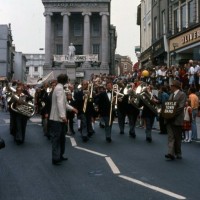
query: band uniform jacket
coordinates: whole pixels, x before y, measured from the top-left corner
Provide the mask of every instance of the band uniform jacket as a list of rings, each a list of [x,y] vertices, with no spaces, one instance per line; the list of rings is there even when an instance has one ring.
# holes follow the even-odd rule
[[[78,115],[83,114],[83,109],[85,100],[84,99],[84,95],[85,97],[84,91],[80,90],[82,91],[79,91],[75,92],[74,97],[75,100],[74,105],[77,109],[78,111]],[[88,98],[86,108],[86,112],[84,112],[88,115],[89,115],[93,116],[95,111],[94,109],[93,102],[93,97],[90,101],[89,96]]]
[[[52,103],[50,116],[50,120],[63,122],[61,118],[65,118],[66,116],[66,110],[72,111],[71,110],[74,108],[67,103],[66,95],[64,91],[63,85],[59,83],[58,83],[55,88],[52,95]]]
[[[177,107],[175,115],[172,119],[166,119],[165,122],[168,123],[172,124],[176,126],[181,126],[183,125],[184,117],[184,109],[186,101],[186,94],[184,92],[180,91],[178,91],[178,92],[173,99],[173,94],[174,93],[170,94],[169,101],[171,100],[171,101],[173,100],[177,102]]]
[[[105,91],[101,93],[100,93],[96,99],[96,104],[98,107],[99,112],[100,116],[104,117],[105,116],[110,116],[111,102],[109,99],[106,91]],[[112,112],[113,110],[112,115],[114,115],[114,103],[113,102],[112,107],[113,105]],[[112,95],[111,98],[112,100]]]

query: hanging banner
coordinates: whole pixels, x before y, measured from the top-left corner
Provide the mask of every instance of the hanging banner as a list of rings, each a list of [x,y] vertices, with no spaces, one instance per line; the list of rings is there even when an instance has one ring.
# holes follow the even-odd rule
[[[54,61],[57,62],[87,62],[85,61],[92,62],[98,62],[98,55],[96,54],[90,54],[86,55],[76,55],[71,59],[70,60],[68,55],[54,55]]]

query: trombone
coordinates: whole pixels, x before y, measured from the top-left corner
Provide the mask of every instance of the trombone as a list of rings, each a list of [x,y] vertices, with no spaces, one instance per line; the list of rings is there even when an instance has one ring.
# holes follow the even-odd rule
[[[87,102],[90,101],[91,103],[93,96],[93,83],[89,83],[91,84],[88,84],[88,90],[84,91],[85,93],[84,103],[83,107],[83,111],[85,114],[87,107]],[[88,94],[89,92],[89,96]]]

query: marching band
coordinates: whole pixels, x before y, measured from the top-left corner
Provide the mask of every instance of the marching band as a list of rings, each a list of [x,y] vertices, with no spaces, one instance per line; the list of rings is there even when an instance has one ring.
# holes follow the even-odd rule
[[[152,136],[151,132],[156,117],[159,121],[161,134],[171,134],[171,137],[174,136],[172,127],[179,132],[178,146],[170,147],[169,153],[165,157],[170,159],[174,159],[176,155],[176,148],[178,148],[178,157],[181,158],[180,142],[181,128],[184,118],[184,108],[186,100],[186,94],[182,92],[182,101],[177,103],[178,110],[172,112],[178,112],[170,119],[165,117],[163,110],[165,103],[173,100],[172,93],[178,89],[178,92],[182,90],[184,86],[176,77],[176,68],[165,71],[165,67],[163,66],[159,69],[155,69],[154,74],[152,71],[142,70],[140,81],[136,75],[135,79],[124,79],[112,76],[93,75],[90,80],[84,80],[79,84],[77,83],[73,84],[69,82],[63,85],[66,100],[71,107],[78,111],[75,115],[68,111],[66,106],[65,112],[67,115],[65,122],[65,133],[75,134],[74,127],[74,117],[77,116],[78,126],[83,142],[87,142],[95,133],[94,122],[99,119],[100,126],[104,127],[105,135],[105,139],[108,143],[112,143],[112,128],[113,122],[117,117],[119,129],[119,134],[124,134],[125,124],[125,119],[128,118],[129,128],[129,135],[132,139],[136,137],[136,131],[135,129],[138,118],[142,118],[145,129],[146,137],[146,141],[152,143]],[[21,145],[24,141],[27,120],[35,114],[41,115],[44,135],[52,139],[51,130],[51,122],[50,115],[55,103],[52,99],[57,82],[53,80],[48,83],[45,83],[34,91],[34,86],[28,88],[25,84],[17,83],[14,89],[9,83],[4,89],[9,107],[10,115],[10,132],[14,137],[15,142]],[[178,116],[180,117],[178,127],[171,122]],[[195,103],[195,109],[198,109],[199,104]],[[176,141],[176,138],[170,142]]]

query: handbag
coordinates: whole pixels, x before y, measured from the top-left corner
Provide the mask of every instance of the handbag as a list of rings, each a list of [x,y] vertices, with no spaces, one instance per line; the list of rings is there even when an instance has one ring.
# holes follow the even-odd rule
[[[5,146],[5,142],[0,136],[0,149],[4,148]]]

